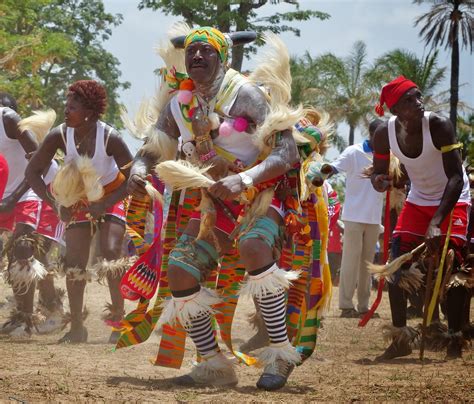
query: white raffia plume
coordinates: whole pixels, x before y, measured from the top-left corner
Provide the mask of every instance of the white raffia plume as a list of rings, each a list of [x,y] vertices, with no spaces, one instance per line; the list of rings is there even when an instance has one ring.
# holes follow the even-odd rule
[[[406,194],[404,189],[400,188],[392,188],[390,191],[390,209],[395,209],[398,214],[400,213],[406,198]]]
[[[380,265],[371,263],[367,263],[368,267],[368,271],[372,274],[377,278],[389,276],[397,271],[404,263],[409,261],[413,259],[414,255],[422,252],[425,248],[425,243],[423,243],[411,251],[402,255],[398,257],[392,261],[384,265]]]
[[[145,134],[146,141],[137,154],[142,155],[147,154],[152,156],[159,162],[170,160],[174,160],[177,153],[177,149],[178,143],[176,139],[172,138],[162,131],[158,130],[155,125],[151,125]]]
[[[49,132],[54,124],[56,120],[56,112],[51,109],[44,111],[33,111],[32,115],[28,117],[23,119],[18,123],[18,127],[20,131],[28,130],[32,132],[35,136],[38,143],[42,143],[45,137]]]
[[[100,200],[104,194],[103,186],[100,182],[100,178],[90,158],[85,156],[80,156],[77,160],[64,164],[58,171],[52,183],[52,193],[57,202],[62,206],[69,207],[82,200],[86,200],[90,202],[94,202]]]
[[[269,92],[273,102],[280,104],[288,104],[291,99],[291,86],[292,80],[290,70],[290,59],[287,47],[279,37],[272,33],[267,33],[263,35],[263,39],[267,46],[263,50],[259,57],[257,66],[249,76],[249,79],[256,84],[265,86]]]
[[[122,107],[120,110],[120,116],[125,128],[127,129],[132,136],[140,140],[144,140],[146,136],[146,132],[148,131],[150,127],[156,123],[158,116],[152,104],[152,100],[148,99],[143,99],[140,104],[137,112],[135,115],[133,120],[129,118],[126,108]]]
[[[155,168],[155,171],[160,179],[165,183],[177,190],[181,190],[187,188],[207,188],[213,185],[215,182],[204,175],[212,166],[208,166],[204,168],[200,168],[184,160],[173,161],[175,160],[169,160],[158,164]]]
[[[288,106],[280,104],[276,104],[271,101],[270,110],[262,124],[258,126],[254,136],[254,143],[261,151],[270,151],[273,146],[273,135],[277,132],[292,128],[303,116],[303,108],[300,104],[295,110]]]
[[[250,207],[243,218],[241,222],[242,225],[251,222],[261,217],[266,215],[269,207],[270,207],[274,194],[273,188],[268,188],[258,193],[255,199],[250,206]]]
[[[11,266],[9,270],[8,280],[16,294],[22,294],[27,292],[32,283],[37,281],[43,279],[48,273],[43,264],[34,258],[30,258],[26,263],[22,263],[16,260]]]
[[[261,353],[258,357],[259,362],[264,365],[269,365],[273,364],[280,359],[290,363],[294,365],[298,365],[301,361],[301,356],[293,346],[288,342],[284,342],[280,344],[273,344],[264,348]]]
[[[209,381],[212,380],[212,385],[217,386],[221,385],[224,386],[235,385],[239,382],[235,373],[233,361],[230,359],[226,358],[222,352],[219,352],[210,358],[205,358],[200,362],[194,365],[189,375],[192,378],[198,383],[201,383],[205,385],[209,385]]]
[[[184,49],[178,49],[173,46],[170,40],[171,39],[178,36],[187,35],[192,29],[189,25],[184,22],[178,22],[173,24],[170,28],[167,33],[167,38],[156,46],[155,50],[158,54],[163,60],[165,64],[168,69],[175,67],[177,71],[182,73],[186,72],[185,60],[184,53]]]
[[[90,270],[93,273],[95,273],[97,281],[101,283],[109,277],[115,278],[122,277],[125,272],[137,261],[137,257],[134,256],[130,257],[124,257],[114,260],[110,260],[102,259],[102,261],[94,265]]]
[[[191,319],[204,314],[215,314],[216,310],[212,306],[221,303],[222,301],[216,292],[207,288],[201,287],[200,291],[184,300],[180,300],[173,298],[166,300],[163,304],[163,312],[158,322],[158,326],[165,324],[175,325],[177,319],[184,328],[186,328],[190,326]]]
[[[245,295],[258,298],[262,298],[268,295],[272,295],[277,294],[284,290],[286,290],[291,286],[291,282],[299,278],[300,272],[294,271],[286,271],[280,268],[278,268],[276,264],[272,267],[274,270],[270,272],[270,270],[266,271],[259,275],[253,276],[249,276],[247,280],[242,284],[240,292],[241,297]]]
[[[159,191],[154,187],[150,181],[145,181],[145,190],[152,200],[157,201],[162,205],[163,205],[163,198]]]

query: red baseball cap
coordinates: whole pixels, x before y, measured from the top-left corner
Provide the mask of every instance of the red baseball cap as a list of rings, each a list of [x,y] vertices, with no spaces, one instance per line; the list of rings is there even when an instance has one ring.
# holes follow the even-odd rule
[[[375,110],[379,116],[384,116],[384,112],[383,105],[385,103],[389,109],[396,104],[402,95],[412,88],[418,87],[415,83],[408,79],[407,80],[404,76],[400,76],[383,86],[380,97],[380,102],[375,106]]]

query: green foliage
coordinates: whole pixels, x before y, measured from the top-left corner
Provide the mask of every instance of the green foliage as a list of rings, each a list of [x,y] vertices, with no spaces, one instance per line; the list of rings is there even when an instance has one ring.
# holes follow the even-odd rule
[[[330,18],[328,14],[312,10],[299,10],[299,1],[293,0],[276,1],[260,0],[251,1],[247,0],[140,0],[139,9],[148,8],[161,11],[167,15],[182,16],[190,26],[213,26],[224,32],[234,31],[253,30],[259,33],[270,31],[276,33],[291,32],[300,37],[300,30],[296,27],[285,24],[300,21],[306,21],[313,18],[324,20]],[[232,50],[232,69],[241,70],[244,55],[256,52],[256,46],[261,46],[263,43],[260,37],[253,46],[237,47]],[[281,13],[275,13],[269,16],[257,18],[256,9],[268,4],[288,3],[296,7],[296,11]]]
[[[375,61],[375,66],[382,82],[388,82],[397,76],[402,75],[416,83],[424,95],[425,101],[430,108],[434,106],[438,103],[435,91],[437,87],[444,79],[446,71],[446,67],[438,68],[438,50],[431,52],[422,59],[412,52],[404,49],[396,49],[386,53]]]
[[[463,159],[470,168],[472,172],[474,169],[474,114],[472,113],[465,118],[461,117],[458,117],[458,124],[457,126],[458,130],[457,132],[458,140],[463,143],[463,149],[462,151]]]
[[[102,42],[110,38],[112,27],[121,24],[122,16],[106,13],[101,0],[2,0],[0,7],[0,88],[10,93],[18,99],[22,114],[31,110],[44,107],[53,108],[61,116],[68,86],[78,79],[96,79],[105,86],[108,94],[108,108],[104,120],[116,126],[120,126],[118,95],[119,90],[129,88],[129,83],[120,81],[119,61],[102,47]]]
[[[373,110],[382,82],[380,76],[367,60],[366,45],[358,40],[354,45],[351,54],[346,57],[339,57],[331,53],[323,54],[313,58],[307,52],[303,57],[293,59],[292,66],[294,85],[292,90],[293,102],[300,102],[318,107],[327,111],[335,122],[344,122],[349,125],[349,144],[353,144],[355,127],[366,126],[374,114]],[[336,137],[340,147],[345,144]]]

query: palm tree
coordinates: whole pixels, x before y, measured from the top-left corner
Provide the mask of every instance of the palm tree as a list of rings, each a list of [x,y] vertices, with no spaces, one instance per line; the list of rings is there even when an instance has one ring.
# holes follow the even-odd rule
[[[309,69],[307,79],[311,86],[305,90],[303,99],[307,102],[321,107],[328,111],[336,122],[346,122],[349,127],[349,142],[351,146],[354,142],[355,129],[362,124],[368,125],[369,116],[373,113],[373,109],[381,83],[373,68],[369,66],[367,60],[366,45],[361,41],[356,41],[349,57],[341,58],[329,53],[310,59]]]
[[[422,26],[419,34],[424,40],[426,44],[434,48],[444,44],[446,49],[451,48],[451,72],[450,95],[450,119],[456,132],[459,83],[459,40],[461,39],[463,47],[468,49],[472,54],[473,46],[474,16],[474,4],[472,0],[414,0],[414,3],[420,4],[426,2],[432,3],[432,7],[430,11],[417,18],[415,22],[415,26]]]
[[[439,102],[434,90],[441,83],[445,76],[446,68],[438,68],[438,50],[431,52],[422,59],[412,52],[402,49],[396,49],[383,55],[375,61],[375,67],[384,82],[388,82],[396,76],[402,75],[416,83],[422,92],[424,96],[426,104],[432,107]]]

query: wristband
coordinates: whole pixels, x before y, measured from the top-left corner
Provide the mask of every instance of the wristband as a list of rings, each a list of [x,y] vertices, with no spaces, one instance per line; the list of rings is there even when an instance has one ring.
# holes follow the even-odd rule
[[[213,149],[212,149],[207,153],[199,156],[200,161],[202,162],[206,162],[213,158],[214,157],[218,156],[217,155],[216,151]]]

